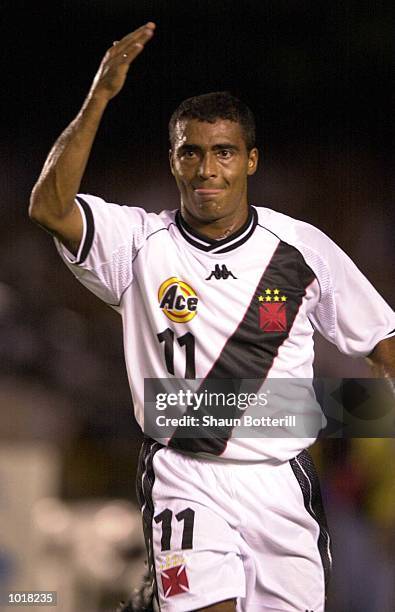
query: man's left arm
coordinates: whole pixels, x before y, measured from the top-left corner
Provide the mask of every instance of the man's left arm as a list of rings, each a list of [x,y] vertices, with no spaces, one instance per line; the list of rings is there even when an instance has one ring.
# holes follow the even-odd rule
[[[379,342],[371,353],[366,358],[372,370],[373,375],[378,378],[395,379],[395,336],[383,340]],[[395,394],[394,381],[392,381],[391,387]]]

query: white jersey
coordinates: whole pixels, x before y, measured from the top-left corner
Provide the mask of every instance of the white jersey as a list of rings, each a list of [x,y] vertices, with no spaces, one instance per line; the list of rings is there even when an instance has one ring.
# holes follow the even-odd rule
[[[210,240],[188,226],[177,211],[164,211],[160,214],[148,213],[143,209],[107,203],[94,195],[82,195],[77,198],[84,221],[84,235],[76,258],[56,240],[62,258],[80,282],[122,315],[125,358],[136,418],[143,431],[152,436],[144,425],[144,380],[173,378],[209,381],[221,379],[247,379],[256,381],[255,389],[258,395],[268,379],[313,379],[313,333],[315,328],[342,352],[352,356],[367,356],[379,341],[395,333],[395,314],[344,252],[319,230],[310,225],[265,208],[250,207],[248,220],[240,230],[223,240]],[[287,461],[313,442],[315,437],[237,437],[230,428],[228,438],[217,443],[178,439],[174,436],[160,437],[160,442],[186,452],[209,453],[226,460]]]

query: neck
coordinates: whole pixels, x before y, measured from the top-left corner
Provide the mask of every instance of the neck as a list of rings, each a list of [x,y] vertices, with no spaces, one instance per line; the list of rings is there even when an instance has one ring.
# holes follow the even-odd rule
[[[208,220],[202,220],[194,216],[183,206],[181,206],[181,214],[185,222],[202,235],[215,240],[221,240],[226,238],[240,229],[247,221],[249,212],[248,205],[245,208],[230,215],[218,219]]]

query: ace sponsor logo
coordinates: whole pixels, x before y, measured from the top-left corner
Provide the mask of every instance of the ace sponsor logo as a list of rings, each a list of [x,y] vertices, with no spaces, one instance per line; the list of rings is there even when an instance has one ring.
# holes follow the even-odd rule
[[[171,277],[163,282],[160,286],[158,292],[158,298],[159,306],[164,313],[172,322],[185,323],[193,319],[196,315],[199,300],[193,288],[188,284],[176,277]]]

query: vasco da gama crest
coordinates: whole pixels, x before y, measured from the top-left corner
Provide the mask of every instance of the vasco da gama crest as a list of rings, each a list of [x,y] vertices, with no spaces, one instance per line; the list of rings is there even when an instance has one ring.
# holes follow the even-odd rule
[[[260,303],[259,310],[259,327],[265,332],[286,332],[287,328],[287,315],[286,317],[287,298],[278,288],[272,289],[266,288],[262,295],[259,295],[258,299]]]

